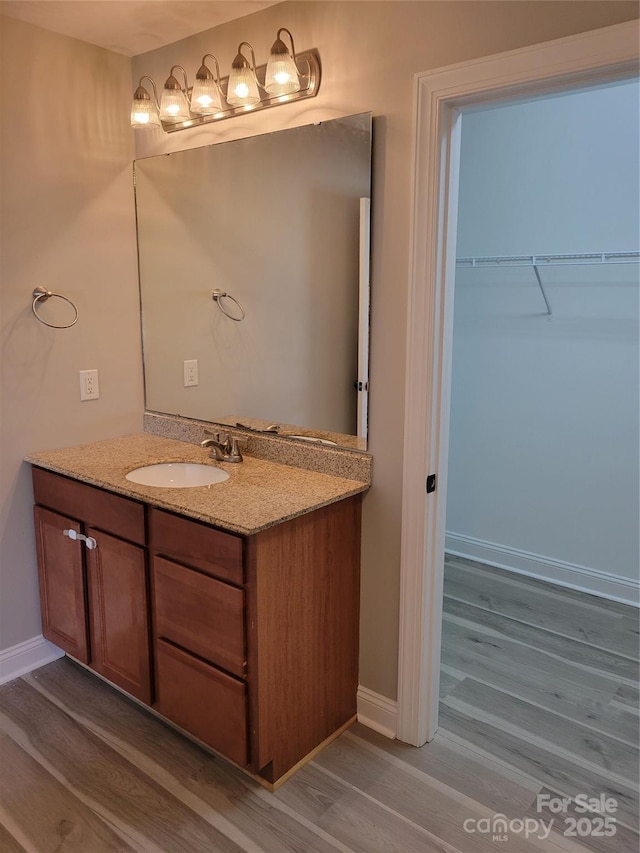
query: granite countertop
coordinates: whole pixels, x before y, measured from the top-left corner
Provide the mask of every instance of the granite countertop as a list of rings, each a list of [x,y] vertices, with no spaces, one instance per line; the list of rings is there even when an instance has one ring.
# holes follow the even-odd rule
[[[242,464],[212,461],[208,452],[197,445],[143,433],[61,449],[32,453],[25,460],[34,465],[128,497],[202,521],[241,535],[250,535],[323,506],[365,491],[369,488],[367,483],[277,463],[245,455]],[[124,476],[132,470],[146,465],[179,461],[212,464],[228,472],[230,476],[225,482],[209,486],[182,488],[162,488],[139,485],[127,480]]]

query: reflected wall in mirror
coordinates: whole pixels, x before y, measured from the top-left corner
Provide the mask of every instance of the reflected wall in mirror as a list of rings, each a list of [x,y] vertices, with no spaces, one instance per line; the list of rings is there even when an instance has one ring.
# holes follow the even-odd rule
[[[366,385],[358,392],[356,380],[366,383],[368,336],[368,204],[371,176],[371,114],[366,113],[264,135],[138,160],[134,163],[147,410],[210,421],[283,424],[282,434],[311,434],[334,439],[336,443],[366,450],[366,413],[358,429],[358,402],[367,395]],[[241,316],[232,300],[214,301],[213,290],[230,294],[244,308],[245,318],[238,322],[222,312]],[[197,361],[197,385],[185,386],[185,361]],[[366,329],[362,337],[360,376],[358,370],[359,325]]]

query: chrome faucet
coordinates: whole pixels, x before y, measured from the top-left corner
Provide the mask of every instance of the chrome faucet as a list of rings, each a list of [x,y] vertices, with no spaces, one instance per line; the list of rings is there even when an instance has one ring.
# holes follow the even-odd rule
[[[211,456],[217,461],[236,463],[242,462],[243,458],[239,450],[239,443],[246,443],[241,439],[226,433],[212,433],[205,430],[205,434],[212,437],[204,439],[201,443],[202,448],[211,448]]]

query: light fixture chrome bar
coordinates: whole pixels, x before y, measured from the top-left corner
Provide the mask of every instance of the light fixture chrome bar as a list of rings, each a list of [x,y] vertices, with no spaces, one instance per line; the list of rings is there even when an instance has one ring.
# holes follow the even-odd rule
[[[316,49],[296,54],[297,59],[302,66],[306,68],[308,63],[308,74],[301,74],[301,87],[299,91],[277,96],[263,96],[259,103],[249,106],[227,107],[212,115],[193,115],[188,121],[170,122],[163,119],[162,126],[165,131],[170,133],[210,123],[304,99],[314,97],[318,94],[320,82],[321,72],[319,56]],[[257,67],[258,75],[264,79],[266,64]],[[228,81],[228,76],[221,80],[223,92]],[[190,99],[190,90],[187,95]]]

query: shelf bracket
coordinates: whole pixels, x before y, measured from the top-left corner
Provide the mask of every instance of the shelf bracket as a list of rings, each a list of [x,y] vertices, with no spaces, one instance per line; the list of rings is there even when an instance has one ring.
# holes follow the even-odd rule
[[[551,316],[552,314],[552,310],[544,288],[539,271],[534,258],[533,269],[543,298],[545,303],[548,315]]]

